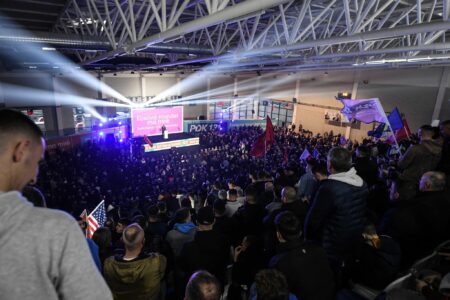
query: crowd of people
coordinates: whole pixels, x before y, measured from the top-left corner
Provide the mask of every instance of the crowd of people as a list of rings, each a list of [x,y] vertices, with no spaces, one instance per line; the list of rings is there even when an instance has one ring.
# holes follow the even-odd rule
[[[257,158],[250,156],[252,144],[263,131],[260,127],[235,127],[226,132],[201,132],[199,147],[148,154],[140,150],[142,141],[133,140],[118,144],[86,143],[70,151],[52,153],[43,160],[45,147],[42,143],[42,134],[26,117],[4,109],[0,113],[0,136],[6,143],[0,148],[0,241],[4,250],[0,256],[7,266],[0,269],[0,289],[7,299],[58,298],[75,299],[131,299],[361,299],[352,291],[355,284],[380,292],[391,282],[407,271],[415,261],[428,255],[440,244],[450,239],[450,200],[448,196],[450,168],[450,121],[441,122],[439,129],[422,125],[417,134],[402,142],[400,151],[386,142],[369,139],[360,142],[350,141],[332,133],[317,134],[304,130],[275,128],[275,142],[268,147],[266,156]],[[418,278],[413,292],[417,299],[444,299],[449,296],[450,266],[442,263],[432,283]],[[105,200],[108,218],[87,242],[81,234],[88,224],[79,216],[84,209],[91,211],[101,200]],[[78,226],[64,214],[37,206],[61,209],[78,219]],[[384,294],[385,299],[405,299],[403,293]],[[24,186],[33,181],[39,189]],[[34,203],[34,207],[16,191],[22,191],[25,198]],[[9,276],[16,271],[24,276]],[[40,163],[40,177],[36,178]]]

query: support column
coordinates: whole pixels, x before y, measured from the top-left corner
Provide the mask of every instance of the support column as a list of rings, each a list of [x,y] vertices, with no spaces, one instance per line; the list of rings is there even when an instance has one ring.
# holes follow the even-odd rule
[[[294,107],[292,119],[292,123],[296,125],[297,128],[299,128],[299,126],[300,122],[296,123],[297,113],[299,108],[299,104],[298,104],[300,97],[299,99],[300,89],[300,81],[299,77],[296,81],[296,85],[295,89],[294,98],[296,98],[298,102],[293,104]]]
[[[357,94],[359,83],[360,72],[358,70],[355,74],[354,79],[352,90],[352,95],[351,99],[353,99],[353,100],[357,98]],[[347,126],[346,129],[345,138],[348,140],[350,138],[351,134],[351,130],[352,130],[351,126]]]
[[[443,69],[441,78],[434,108],[431,123],[435,120],[439,120],[442,106],[445,95],[446,89],[449,82],[450,68],[448,67],[443,68]]]
[[[46,130],[50,129],[52,131],[60,135],[69,135],[75,133],[75,128],[74,111],[73,106],[63,106],[57,97],[54,98],[55,103],[55,107],[50,107],[49,109],[44,110],[44,118],[46,125]],[[52,76],[52,83],[53,91],[55,92],[59,90],[56,85],[55,76]],[[50,122],[47,128],[47,117],[48,117]],[[48,116],[45,116],[46,112]],[[54,109],[54,111],[51,110]]]
[[[257,78],[257,90],[256,95],[257,95],[256,99],[253,99],[253,109],[255,113],[253,115],[253,119],[258,119],[258,114],[259,104],[258,106],[260,99],[261,96],[260,91],[260,81],[261,77],[259,75]]]
[[[235,96],[238,95],[238,80],[237,76],[234,76],[234,80],[233,95],[232,108],[233,106],[232,114],[233,112],[233,120],[239,119],[238,110],[238,106],[241,105],[237,102],[239,102],[239,99]]]
[[[140,74],[139,81],[140,79],[140,96],[142,97],[143,101],[147,95],[146,92],[146,82],[145,78],[143,74]]]
[[[177,78],[176,91],[176,93],[178,97],[181,96],[181,90],[180,88],[181,78],[178,74]]]
[[[210,102],[209,104],[210,96],[210,90],[211,80],[209,76],[207,79],[207,111],[206,118],[207,120],[211,120],[210,111]],[[214,119],[214,116],[213,117]]]
[[[57,118],[56,107],[51,106],[49,107],[44,107],[42,108],[45,125],[46,137],[58,136],[59,135],[59,131]]]

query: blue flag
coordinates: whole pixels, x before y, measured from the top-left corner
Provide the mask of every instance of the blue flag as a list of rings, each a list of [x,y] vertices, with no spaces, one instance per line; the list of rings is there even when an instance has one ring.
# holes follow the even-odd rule
[[[319,159],[320,153],[317,149],[314,149],[313,152],[313,156],[317,161]]]
[[[300,160],[306,160],[310,155],[311,157],[310,151],[309,153],[308,149],[305,149],[300,157]]]
[[[383,123],[382,123],[378,125],[376,129],[372,131],[368,131],[368,136],[371,136],[376,138],[380,138],[382,137],[384,132],[386,131],[386,127],[388,127]]]
[[[394,132],[404,127],[404,126],[401,115],[400,114],[398,108],[396,108],[389,114],[388,118],[391,128]]]

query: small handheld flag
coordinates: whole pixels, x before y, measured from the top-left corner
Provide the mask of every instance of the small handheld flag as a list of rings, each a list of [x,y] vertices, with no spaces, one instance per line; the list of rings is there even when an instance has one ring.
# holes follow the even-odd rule
[[[91,239],[94,233],[98,228],[103,226],[106,220],[106,213],[104,200],[103,199],[87,218],[88,222],[87,231],[87,236],[90,240]]]

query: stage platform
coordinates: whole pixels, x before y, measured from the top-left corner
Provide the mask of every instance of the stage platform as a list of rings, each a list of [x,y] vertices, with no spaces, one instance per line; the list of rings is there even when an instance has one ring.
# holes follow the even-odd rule
[[[186,133],[175,133],[173,134],[169,134],[168,139],[163,139],[165,138],[161,135],[148,137],[152,143],[153,147],[146,143],[143,138],[141,138],[143,144],[144,152],[152,152],[159,151],[168,150],[172,148],[181,148],[195,146],[200,146],[199,138]]]

